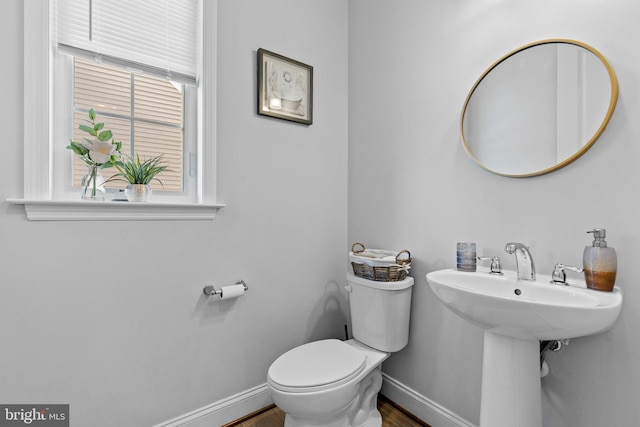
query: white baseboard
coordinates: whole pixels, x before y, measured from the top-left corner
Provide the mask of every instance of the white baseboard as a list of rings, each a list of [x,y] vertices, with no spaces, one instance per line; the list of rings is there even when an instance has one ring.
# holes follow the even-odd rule
[[[407,410],[414,415],[427,423],[432,427],[476,427],[475,425],[410,388],[396,380],[383,373],[383,384],[381,392],[384,396]]]
[[[153,427],[204,427],[221,426],[272,404],[271,394],[266,383],[261,385],[234,395],[165,422],[158,424]]]
[[[267,406],[273,403],[269,389],[265,383],[175,418],[159,424],[153,427],[202,427],[221,426]],[[381,393],[391,400],[426,422],[432,427],[476,427],[475,425],[422,395],[414,390],[383,373],[383,384]]]

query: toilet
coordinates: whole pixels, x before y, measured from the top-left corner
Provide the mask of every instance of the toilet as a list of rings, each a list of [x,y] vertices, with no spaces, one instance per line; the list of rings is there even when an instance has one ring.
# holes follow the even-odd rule
[[[414,281],[411,277],[395,282],[380,282],[368,280],[347,272],[347,284],[345,288],[349,295],[353,339],[346,341],[334,339],[319,340],[293,348],[276,359],[269,368],[267,382],[274,402],[286,415],[284,427],[381,427],[382,421],[377,406],[377,395],[382,385],[381,363],[388,358],[392,352],[397,352],[406,346],[408,342],[411,298]]]

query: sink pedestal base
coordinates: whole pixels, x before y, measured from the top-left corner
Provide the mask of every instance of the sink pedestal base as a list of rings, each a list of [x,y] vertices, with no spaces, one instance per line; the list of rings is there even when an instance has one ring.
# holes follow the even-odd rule
[[[541,386],[539,352],[539,341],[518,339],[494,333],[489,331],[484,331],[484,342],[480,421],[480,427],[542,427],[541,392]]]

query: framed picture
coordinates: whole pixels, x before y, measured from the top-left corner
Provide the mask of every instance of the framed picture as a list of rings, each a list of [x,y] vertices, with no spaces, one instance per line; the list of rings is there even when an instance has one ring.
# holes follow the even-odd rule
[[[261,48],[257,52],[258,76],[258,114],[309,125],[312,125],[313,83],[313,67]]]

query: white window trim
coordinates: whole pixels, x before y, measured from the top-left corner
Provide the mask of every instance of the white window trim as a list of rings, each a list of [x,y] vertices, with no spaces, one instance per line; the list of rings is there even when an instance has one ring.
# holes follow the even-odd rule
[[[52,196],[53,180],[51,144],[52,100],[50,95],[51,89],[52,44],[50,38],[50,1],[24,0],[24,194],[22,199],[6,199],[10,203],[25,206],[27,219],[35,220],[212,220],[225,205],[216,203],[216,177],[215,164],[216,140],[215,101],[216,69],[215,65],[216,51],[215,27],[217,7],[217,0],[202,0],[203,19],[202,74],[198,89],[198,119],[199,127],[198,146],[200,154],[198,164],[198,194],[196,203],[145,203],[54,200]]]

